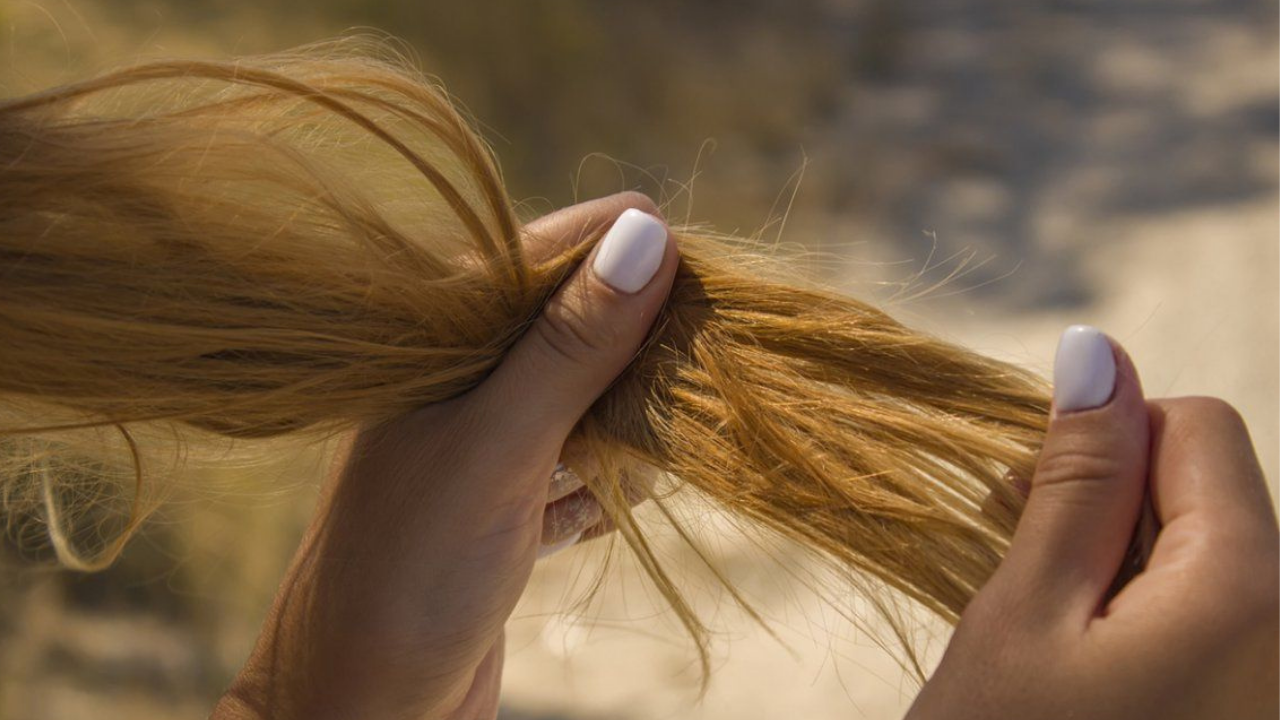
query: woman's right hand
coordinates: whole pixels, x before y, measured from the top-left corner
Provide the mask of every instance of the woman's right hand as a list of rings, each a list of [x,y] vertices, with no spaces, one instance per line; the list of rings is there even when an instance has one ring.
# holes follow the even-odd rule
[[[1280,538],[1272,502],[1243,421],[1228,404],[1211,398],[1144,400],[1135,369],[1125,353],[1095,329],[1077,326],[1064,333],[1055,368],[1055,410],[1024,513],[1005,561],[967,609],[937,671],[918,697],[907,718],[1232,718],[1277,718],[1280,687]],[[1146,568],[1112,598],[1108,591],[1124,559],[1148,493],[1160,528]]]

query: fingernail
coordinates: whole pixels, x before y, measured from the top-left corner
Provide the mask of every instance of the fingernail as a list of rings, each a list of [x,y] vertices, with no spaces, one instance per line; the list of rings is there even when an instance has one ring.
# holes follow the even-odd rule
[[[1116,364],[1112,347],[1106,336],[1096,328],[1085,325],[1073,325],[1063,332],[1057,349],[1054,371],[1054,405],[1057,412],[1069,412],[1096,408],[1108,402],[1115,388],[1116,374]]]
[[[580,478],[573,470],[568,468],[563,462],[558,462],[553,471],[548,487],[548,502],[553,502],[567,496],[585,485]]]
[[[665,225],[660,219],[636,209],[629,209],[622,213],[602,240],[593,264],[593,270],[601,280],[615,289],[625,293],[635,293],[647,285],[658,269],[665,253],[667,230]]]
[[[577,543],[584,532],[580,531],[561,541],[548,545],[540,545],[537,552],[537,559],[542,559],[571,546]]]

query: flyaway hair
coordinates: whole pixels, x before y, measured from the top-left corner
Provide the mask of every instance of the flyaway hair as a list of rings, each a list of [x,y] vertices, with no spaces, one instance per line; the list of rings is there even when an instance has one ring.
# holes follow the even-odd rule
[[[87,570],[110,562],[142,515],[141,488],[165,480],[149,470],[148,444],[168,438],[194,444],[225,438],[325,437],[458,396],[485,379],[599,237],[537,263],[522,256],[520,223],[490,150],[443,92],[404,64],[338,42],[292,53],[227,62],[152,62],[0,103],[0,497],[11,513],[36,506],[62,562]],[[1046,384],[1027,372],[914,331],[859,300],[770,278],[736,241],[676,226],[682,261],[668,303],[630,368],[581,421],[574,434],[601,468],[588,482],[649,575],[702,646],[705,631],[651,551],[622,487],[629,468],[655,468],[753,527],[799,543],[872,594],[890,588],[953,623],[1007,549],[1022,501],[1006,473],[1029,477],[1048,421]],[[91,551],[79,547],[62,522],[95,495],[95,476],[130,482],[117,539]]]

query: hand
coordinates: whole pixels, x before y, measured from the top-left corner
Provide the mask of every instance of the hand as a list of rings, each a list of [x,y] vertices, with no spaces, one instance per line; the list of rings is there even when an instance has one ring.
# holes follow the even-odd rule
[[[1055,371],[1055,410],[1024,513],[1004,563],[966,611],[936,673],[919,696],[907,718],[1171,718],[1277,718],[1280,540],[1270,498],[1243,421],[1227,404],[1215,399],[1187,398],[1145,402],[1134,367],[1125,353],[1092,328],[1074,327],[1064,333]],[[1139,517],[1148,492],[1160,527],[1147,567],[1113,597],[1108,596]]]
[[[528,581],[540,546],[570,544],[600,520],[600,508],[581,484],[550,483],[565,441],[577,421],[634,357],[670,290],[678,262],[677,251],[649,198],[628,193],[567,208],[527,227],[527,251],[534,256],[552,256],[618,219],[606,238],[546,306],[542,314],[490,377],[468,394],[357,434],[346,466],[330,486],[286,578],[251,660],[213,715],[219,717],[493,718],[496,714],[503,648],[502,629]]]

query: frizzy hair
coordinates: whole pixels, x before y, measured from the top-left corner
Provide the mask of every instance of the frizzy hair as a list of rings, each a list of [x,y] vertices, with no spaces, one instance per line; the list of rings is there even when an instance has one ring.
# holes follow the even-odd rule
[[[465,392],[486,378],[600,236],[536,264],[522,255],[520,224],[492,154],[443,92],[401,62],[340,42],[235,62],[151,62],[0,103],[0,489],[9,509],[36,497],[63,563],[89,570],[111,561],[146,509],[135,502],[118,537],[92,556],[74,548],[59,520],[79,500],[68,487],[110,464],[95,457],[94,441],[125,452],[129,476],[139,488],[153,481],[145,459],[148,439],[171,434],[185,439],[323,436],[382,421]],[[582,420],[573,435],[599,467],[588,482],[644,568],[703,648],[705,630],[653,553],[628,507],[624,480],[629,468],[656,468],[752,526],[799,543],[871,593],[887,586],[953,623],[1007,549],[1023,500],[1006,475],[1029,477],[1047,424],[1049,401],[1042,379],[910,329],[863,301],[773,278],[740,252],[744,242],[675,226],[682,257],[672,293],[644,346],[623,375]]]

